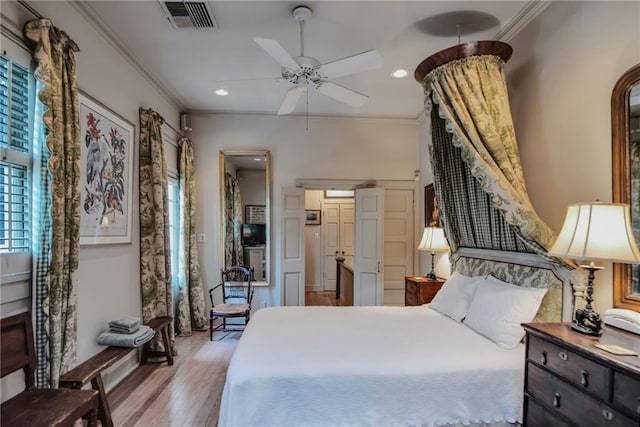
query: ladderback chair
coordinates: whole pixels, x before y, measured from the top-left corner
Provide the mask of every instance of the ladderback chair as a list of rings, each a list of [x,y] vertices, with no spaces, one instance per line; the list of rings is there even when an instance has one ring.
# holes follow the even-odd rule
[[[254,272],[253,268],[248,268],[244,266],[234,266],[221,270],[221,283],[209,290],[209,294],[211,302],[210,321],[210,340],[213,341],[213,335],[214,331],[242,331],[250,319],[251,304],[254,290],[252,284]],[[240,318],[244,319],[244,324],[235,324],[228,328],[227,321],[230,318]],[[218,291],[221,295],[221,303],[216,304],[216,295]],[[223,322],[214,328],[214,320],[221,319]]]
[[[35,385],[36,358],[31,317],[31,313],[25,312],[6,318],[0,319],[0,364],[1,378],[19,370],[24,370],[25,390],[0,405],[0,425],[7,426],[60,426],[73,426],[78,419],[83,418],[87,420],[89,427],[97,427],[98,396],[98,390],[48,389],[38,389]]]

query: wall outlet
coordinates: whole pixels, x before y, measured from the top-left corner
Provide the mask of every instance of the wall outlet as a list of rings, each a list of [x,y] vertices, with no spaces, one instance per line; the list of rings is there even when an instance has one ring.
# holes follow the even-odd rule
[[[266,301],[262,301],[260,304],[261,309],[262,308],[266,308],[267,307],[267,303]]]
[[[196,237],[197,242],[200,243],[204,243],[206,241],[205,234],[197,234]]]

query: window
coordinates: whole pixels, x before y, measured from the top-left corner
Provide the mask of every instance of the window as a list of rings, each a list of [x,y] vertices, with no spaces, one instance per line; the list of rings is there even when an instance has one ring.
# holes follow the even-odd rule
[[[1,54],[0,59],[0,253],[28,252],[30,248],[30,216],[31,148],[34,89],[34,81],[28,68],[16,62],[6,54]]]
[[[180,235],[180,210],[179,187],[177,180],[175,178],[169,177],[168,184],[168,200],[169,234],[169,243],[170,251],[169,255],[171,263],[172,284],[175,289],[178,285],[178,277],[180,253],[179,249]]]

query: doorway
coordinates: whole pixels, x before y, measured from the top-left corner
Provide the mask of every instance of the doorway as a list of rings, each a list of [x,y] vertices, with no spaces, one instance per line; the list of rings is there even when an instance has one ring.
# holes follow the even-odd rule
[[[305,204],[307,220],[305,226],[305,305],[344,305],[344,301],[340,301],[337,285],[339,268],[336,258],[341,259],[348,268],[353,268],[353,254],[355,226],[354,217],[355,208],[354,204],[353,191],[339,194],[340,197],[332,197],[331,190],[305,190]]]
[[[305,290],[304,305],[353,305],[348,303],[348,295],[345,303],[344,288],[336,295],[336,282],[341,267],[336,263],[336,255],[344,258],[343,274],[353,274],[353,257],[355,249],[355,206],[353,198],[341,198],[337,199],[326,197],[326,190],[306,189],[305,194],[305,206],[307,213],[320,212],[319,223],[305,223]],[[415,249],[416,231],[420,228],[417,219],[415,198],[417,194],[412,182],[390,184],[384,190],[383,253],[382,270],[383,276],[382,295],[376,299],[377,304],[404,306],[404,296],[405,276],[413,275],[418,255]]]

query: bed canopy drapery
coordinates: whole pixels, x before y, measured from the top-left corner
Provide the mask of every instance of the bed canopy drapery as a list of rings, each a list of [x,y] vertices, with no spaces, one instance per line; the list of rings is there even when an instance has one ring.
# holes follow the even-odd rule
[[[459,247],[467,247],[537,253],[544,256],[555,240],[555,234],[538,216],[528,197],[523,174],[509,104],[503,65],[511,57],[512,49],[508,44],[497,41],[481,41],[457,45],[426,58],[416,69],[415,78],[423,86],[425,93],[425,106],[431,117],[432,137],[429,147],[436,195],[446,235],[453,252]]]

